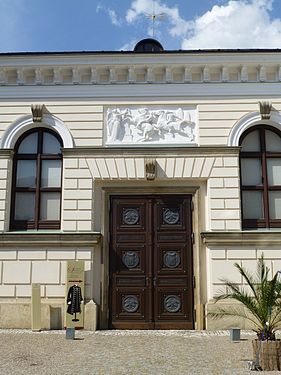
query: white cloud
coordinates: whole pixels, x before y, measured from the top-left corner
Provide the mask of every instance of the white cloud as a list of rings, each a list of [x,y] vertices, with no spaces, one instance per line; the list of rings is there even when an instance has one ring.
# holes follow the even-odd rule
[[[98,4],[96,8],[96,13],[98,13],[102,11],[106,13],[109,17],[111,21],[112,24],[116,26],[120,26],[122,25],[122,21],[120,17],[119,19],[116,12],[114,9],[108,8],[105,7],[100,4]]]
[[[273,6],[274,0],[232,0],[224,1],[224,5],[215,5],[207,12],[193,20],[188,20],[183,17],[177,5],[169,6],[160,0],[155,0],[153,6],[153,0],[133,0],[130,7],[126,13],[126,20],[128,24],[134,24],[138,21],[145,25],[145,15],[152,13],[154,9],[155,14],[166,13],[165,21],[161,27],[162,35],[166,31],[175,42],[181,42],[181,49],[201,49],[224,48],[281,48],[281,18],[271,19],[271,13]],[[151,23],[146,22],[148,35],[152,35],[151,27]],[[156,35],[160,35],[160,24],[156,28]]]
[[[113,25],[117,26],[121,26],[122,23],[120,19],[118,19],[118,17],[115,11],[116,10],[110,9],[108,9],[108,14],[110,18]]]
[[[119,50],[124,51],[133,51],[135,46],[136,45],[138,41],[137,39],[134,39],[129,42],[121,46]]]
[[[98,12],[101,11],[103,9],[101,5],[102,4],[98,4],[96,7],[96,13],[100,13]]]
[[[126,21],[131,24],[138,20],[144,19],[144,16],[151,15],[153,12],[157,15],[164,13],[165,20],[169,25],[169,32],[172,36],[177,37],[181,36],[186,34],[188,27],[188,22],[183,19],[180,15],[179,10],[177,6],[169,7],[165,4],[159,1],[147,0],[134,0],[131,4],[131,8],[127,10],[126,17]],[[147,28],[148,35],[152,35],[152,31],[151,24]]]
[[[231,0],[225,5],[220,6],[215,5],[212,9],[196,19],[190,26],[187,36],[182,43],[182,49],[235,48],[280,48],[281,44],[281,19],[271,20],[270,15],[272,8],[273,0]]]

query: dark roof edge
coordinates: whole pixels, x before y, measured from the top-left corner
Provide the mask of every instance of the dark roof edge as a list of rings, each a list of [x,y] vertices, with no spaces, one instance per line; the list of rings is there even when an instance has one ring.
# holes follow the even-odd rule
[[[124,50],[118,51],[64,51],[60,52],[56,51],[50,52],[0,52],[0,56],[30,56],[51,55],[49,56],[56,55],[78,55],[85,54],[83,55],[91,54],[96,55],[109,54],[116,55],[114,54],[137,55],[147,54],[150,55],[173,54],[200,54],[207,53],[205,54],[220,53],[273,53],[273,52],[277,53],[281,53],[281,49],[268,49],[262,48],[260,49],[208,49],[186,50],[166,50],[158,52],[145,52],[123,51]]]

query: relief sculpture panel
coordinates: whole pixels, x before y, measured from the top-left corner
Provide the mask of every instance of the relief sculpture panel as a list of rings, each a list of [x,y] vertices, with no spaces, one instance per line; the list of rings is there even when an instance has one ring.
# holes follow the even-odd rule
[[[168,107],[164,108],[160,107],[138,107],[140,108],[132,107],[107,108],[105,117],[106,121],[106,145],[131,144],[185,144],[196,145],[197,126],[196,123],[196,109],[193,107]]]

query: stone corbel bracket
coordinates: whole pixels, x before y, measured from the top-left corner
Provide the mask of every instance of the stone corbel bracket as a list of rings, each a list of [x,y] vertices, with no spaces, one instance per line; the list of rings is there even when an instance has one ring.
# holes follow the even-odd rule
[[[271,102],[265,101],[261,101],[263,102],[259,102],[260,112],[262,121],[263,120],[269,120],[271,116],[272,104]]]
[[[36,123],[42,123],[45,108],[44,104],[42,105],[31,105],[31,110],[33,118],[33,122]]]
[[[145,171],[146,179],[149,180],[155,180],[156,176],[157,169],[156,160],[154,159],[145,159]]]

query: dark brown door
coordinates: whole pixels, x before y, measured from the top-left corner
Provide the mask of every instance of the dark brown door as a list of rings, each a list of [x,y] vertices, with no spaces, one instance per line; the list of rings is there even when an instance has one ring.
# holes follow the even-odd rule
[[[163,195],[165,196],[115,196],[111,198],[110,273],[110,324],[112,328],[125,329],[193,329],[193,288],[192,245],[191,196]]]

